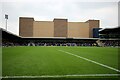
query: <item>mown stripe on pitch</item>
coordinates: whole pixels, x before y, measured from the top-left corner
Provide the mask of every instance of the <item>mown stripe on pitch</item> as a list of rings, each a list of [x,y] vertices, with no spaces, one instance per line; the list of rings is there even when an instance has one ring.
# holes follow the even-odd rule
[[[84,57],[79,56],[75,54],[62,50],[58,50],[58,51],[63,52],[68,54],[79,58],[85,60],[99,65],[109,69],[113,70],[117,72],[120,72],[120,70],[117,69],[106,65],[92,60],[88,59]]]

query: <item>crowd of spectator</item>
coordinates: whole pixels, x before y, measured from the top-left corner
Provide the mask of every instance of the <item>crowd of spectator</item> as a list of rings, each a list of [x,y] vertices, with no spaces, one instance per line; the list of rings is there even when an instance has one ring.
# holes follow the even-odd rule
[[[103,46],[112,46],[110,47],[120,46],[120,41],[118,40],[102,40],[104,41],[100,41],[105,45]]]
[[[11,41],[6,40],[8,41],[4,40],[2,42],[2,47],[6,47],[13,46],[27,46],[29,44],[25,42],[21,42]]]
[[[37,42],[39,41],[35,42],[34,41],[26,42],[15,42],[11,41],[13,42],[5,41],[7,42],[3,42],[2,45],[3,47],[12,46],[94,46],[98,45],[94,42]]]
[[[38,42],[33,41],[25,42],[26,41],[21,42],[17,42],[11,41],[12,42],[7,41],[3,41],[2,44],[3,47],[14,46],[99,46],[97,42],[96,41],[92,42],[94,41],[90,41],[86,42],[88,41],[78,42],[42,42],[36,41]],[[114,40],[101,40],[103,41],[99,41],[103,44],[103,47],[110,46],[114,47],[119,46],[120,46],[120,42],[117,40],[118,41]]]
[[[71,43],[48,43],[50,42],[46,43],[41,43],[37,42],[39,43],[34,43],[36,47],[37,46],[96,46],[96,43],[85,43],[87,42],[83,43],[73,43],[75,42]]]

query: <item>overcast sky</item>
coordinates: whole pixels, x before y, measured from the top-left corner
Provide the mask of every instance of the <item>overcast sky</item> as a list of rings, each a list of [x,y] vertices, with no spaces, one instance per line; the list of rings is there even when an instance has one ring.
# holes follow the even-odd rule
[[[100,20],[100,27],[103,28],[110,28],[117,27],[118,25],[118,1],[120,0],[109,0],[105,2],[103,2],[104,0],[98,2],[98,1],[93,0],[90,2],[89,2],[86,0],[84,0],[84,2],[81,0],[43,0],[35,1],[37,0],[30,1],[32,0],[26,1],[24,1],[24,2],[20,0],[20,1],[18,0],[17,2],[14,0],[8,2],[8,0],[5,0],[0,2],[0,12],[2,15],[0,14],[0,27],[5,28],[5,22],[4,15],[7,14],[8,14],[9,17],[8,22],[8,31],[12,32],[13,33],[18,35],[19,31],[19,17],[34,17],[35,20],[42,21],[53,21],[54,18],[64,18],[68,19],[69,22],[84,22],[90,19],[95,19]]]

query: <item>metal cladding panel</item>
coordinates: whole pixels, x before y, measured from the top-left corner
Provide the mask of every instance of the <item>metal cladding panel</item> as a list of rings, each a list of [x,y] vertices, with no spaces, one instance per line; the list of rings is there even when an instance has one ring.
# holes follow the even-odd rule
[[[98,20],[90,20],[86,21],[89,23],[89,37],[92,38],[93,38],[93,28],[99,28],[100,24],[100,21]]]
[[[53,37],[54,35],[54,23],[51,21],[34,21],[34,26],[33,33],[33,37]]]
[[[54,19],[53,23],[54,21],[54,37],[67,37],[67,28],[68,24],[67,19]]]
[[[23,37],[32,37],[33,35],[33,25],[34,19],[32,18],[28,18],[20,17],[19,22],[19,35]]]
[[[88,23],[80,22],[68,22],[68,37],[70,38],[74,37],[85,38],[89,38],[89,24]]]
[[[93,28],[93,38],[99,38],[99,30],[102,28]]]

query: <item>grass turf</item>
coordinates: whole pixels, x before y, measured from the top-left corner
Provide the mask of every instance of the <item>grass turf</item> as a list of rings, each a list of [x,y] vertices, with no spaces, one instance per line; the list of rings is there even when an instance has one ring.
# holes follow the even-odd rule
[[[76,57],[57,50],[62,50],[84,57],[95,61],[112,67],[117,69],[118,67],[118,49],[116,48],[111,48],[93,47],[8,47],[4,47],[3,50],[2,59],[3,57],[3,66],[2,64],[3,70],[3,76],[33,76],[50,75],[67,75],[92,74],[117,74],[117,72],[115,71],[101,66]]]

